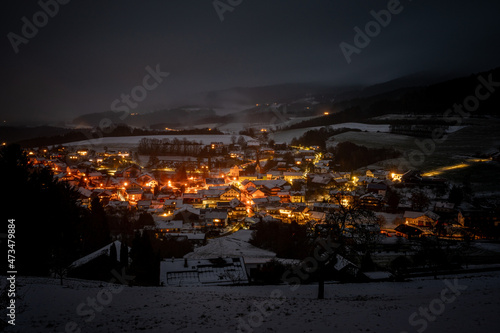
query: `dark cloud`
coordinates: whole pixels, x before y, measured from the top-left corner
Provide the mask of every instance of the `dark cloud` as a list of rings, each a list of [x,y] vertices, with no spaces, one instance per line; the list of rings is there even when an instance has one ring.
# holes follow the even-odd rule
[[[353,43],[355,25],[363,28],[372,18],[370,12],[387,8],[388,1],[269,0],[244,0],[231,12],[224,13],[224,22],[220,21],[211,0],[126,1],[72,1],[59,7],[59,11],[27,44],[19,46],[19,53],[15,54],[7,37],[8,32],[21,33],[23,15],[30,19],[40,8],[37,1],[12,1],[5,2],[1,26],[4,37],[0,46],[2,54],[1,85],[2,117],[10,121],[31,119],[51,121],[109,109],[112,101],[141,83],[146,72],[145,67],[160,64],[162,70],[172,73],[156,90],[152,90],[136,110],[143,111],[170,105],[196,92],[240,86],[255,86],[289,82],[320,82],[370,84],[421,71],[440,71],[462,73],[489,69],[498,66],[500,47],[497,42],[500,36],[499,2],[489,0],[471,1],[457,0],[450,4],[429,0],[401,0],[402,12],[392,17],[391,23],[347,64],[339,46],[341,42]]]

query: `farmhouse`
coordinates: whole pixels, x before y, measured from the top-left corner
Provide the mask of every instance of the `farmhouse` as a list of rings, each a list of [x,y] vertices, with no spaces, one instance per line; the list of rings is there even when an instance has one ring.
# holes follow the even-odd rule
[[[440,216],[430,211],[422,212],[409,211],[405,211],[404,215],[405,223],[405,224],[410,225],[412,225],[422,227],[434,227],[438,221],[439,217]]]

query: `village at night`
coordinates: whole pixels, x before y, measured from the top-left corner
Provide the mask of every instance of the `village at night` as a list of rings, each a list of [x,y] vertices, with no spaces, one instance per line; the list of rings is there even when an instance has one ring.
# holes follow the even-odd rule
[[[8,1],[2,22],[3,31],[0,103],[0,166],[1,214],[0,247],[5,255],[0,265],[0,331],[18,333],[151,332],[213,333],[306,332],[498,332],[500,303],[500,85],[499,4],[487,0],[438,3],[429,0],[323,1],[208,0],[149,2],[39,0],[35,2]]]

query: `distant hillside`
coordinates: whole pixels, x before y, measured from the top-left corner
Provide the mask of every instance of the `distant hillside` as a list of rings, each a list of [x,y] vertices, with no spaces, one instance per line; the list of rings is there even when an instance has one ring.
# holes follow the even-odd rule
[[[379,95],[394,91],[400,90],[406,88],[423,87],[442,82],[458,77],[451,74],[441,74],[430,72],[420,72],[409,75],[401,77],[385,82],[373,85],[365,88],[360,91],[358,98],[364,98],[372,96]]]
[[[208,92],[204,94],[204,100],[207,107],[217,107],[232,103],[238,103],[242,105],[262,104],[283,103],[290,103],[296,100],[309,96],[315,96],[327,94],[338,93],[359,89],[358,87],[335,86],[331,84],[305,83],[299,83],[295,84],[285,84],[257,87],[238,87],[224,90]]]
[[[326,116],[301,122],[289,128],[301,128],[328,125],[354,121],[366,121],[374,117],[390,113],[399,114],[427,114],[441,116],[456,103],[461,104],[467,96],[475,94],[475,90],[479,83],[478,79],[479,75],[487,79],[490,74],[495,82],[500,81],[500,67],[489,71],[471,75],[421,87],[406,87],[363,98],[352,99],[339,102],[334,102],[331,106],[333,113]],[[496,93],[480,103],[479,109],[473,113],[476,115],[500,115],[500,94]],[[372,90],[379,90],[379,87]]]
[[[89,114],[78,117],[73,120],[73,124],[80,126],[97,127],[103,119],[109,119],[115,124],[124,124],[137,127],[148,127],[155,124],[161,124],[165,127],[172,127],[188,125],[200,119],[212,117],[216,116],[215,111],[210,109],[196,108],[177,108],[173,109],[166,109],[143,114],[126,114],[122,112],[117,112],[109,111]]]
[[[461,103],[466,96],[474,92],[478,83],[477,76],[482,74],[485,78],[490,73],[500,81],[500,68],[491,71],[458,78],[450,79],[451,75],[424,72],[402,77],[386,82],[367,87],[312,83],[283,84],[259,87],[239,87],[223,90],[201,93],[193,97],[194,106],[185,106],[140,114],[126,115],[121,112],[108,111],[80,116],[72,122],[77,126],[97,127],[104,118],[111,119],[114,124],[122,123],[135,127],[166,128],[185,128],[200,124],[259,123],[272,122],[276,120],[276,112],[271,112],[271,107],[279,107],[279,121],[284,122],[293,117],[317,117],[328,112],[328,115],[296,124],[291,128],[298,128],[329,125],[344,122],[357,122],[388,113],[404,114],[408,113],[427,114],[441,114],[455,103]],[[498,114],[498,107],[500,103],[500,94],[495,94],[481,103],[481,108],[475,114]],[[241,111],[219,116],[214,109],[235,106],[243,107],[248,105],[253,106]]]
[[[2,126],[0,129],[0,141],[10,143],[40,137],[58,135],[63,135],[70,132],[72,130],[58,127],[46,126],[31,127],[15,126]]]

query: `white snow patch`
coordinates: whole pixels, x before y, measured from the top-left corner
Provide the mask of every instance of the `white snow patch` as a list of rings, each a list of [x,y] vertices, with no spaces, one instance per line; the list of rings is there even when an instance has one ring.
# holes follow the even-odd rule
[[[408,318],[422,307],[428,308],[450,284],[465,286],[451,303],[447,303],[439,315],[433,315],[434,321],[427,321],[429,332],[494,332],[498,330],[498,315],[500,307],[500,271],[441,277],[437,281],[433,277],[417,279],[407,282],[391,282],[344,284],[325,284],[325,300],[316,300],[318,285],[299,285],[297,289],[289,285],[226,287],[217,286],[161,287],[125,287],[122,291],[112,294],[112,299],[98,311],[91,311],[92,307],[87,305],[88,299],[98,299],[107,288],[100,282],[72,280],[66,280],[64,287],[55,279],[17,277],[17,293],[20,297],[15,329],[20,332],[64,332],[67,324],[73,321],[82,332],[146,332],[150,333],[171,332],[226,332],[247,331],[242,325],[248,325],[252,312],[255,326],[248,326],[255,332],[385,332],[416,331],[420,326],[412,326]],[[261,313],[259,307],[267,311],[260,321],[257,315]],[[272,302],[273,307],[265,306],[265,302]],[[0,284],[6,284],[5,277]]]

